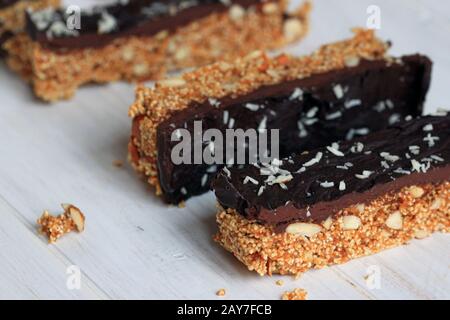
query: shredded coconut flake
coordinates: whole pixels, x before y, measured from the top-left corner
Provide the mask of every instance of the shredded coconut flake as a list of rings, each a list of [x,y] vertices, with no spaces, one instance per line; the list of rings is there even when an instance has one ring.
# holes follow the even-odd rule
[[[244,179],[243,183],[246,184],[250,182],[255,185],[257,185],[260,183],[255,179],[251,177],[247,176]]]
[[[366,170],[365,170],[361,173],[363,174],[355,174],[355,177],[362,180],[369,178],[374,172]]]
[[[320,183],[320,186],[324,188],[330,188],[334,187],[334,182],[330,182],[327,181]]]
[[[314,165],[318,163],[319,163],[323,156],[323,154],[322,152],[318,152],[314,158],[302,165],[305,167],[309,167]]]
[[[333,87],[333,89],[334,93],[337,98],[338,99],[342,99],[344,96],[344,90],[340,84],[338,84]]]

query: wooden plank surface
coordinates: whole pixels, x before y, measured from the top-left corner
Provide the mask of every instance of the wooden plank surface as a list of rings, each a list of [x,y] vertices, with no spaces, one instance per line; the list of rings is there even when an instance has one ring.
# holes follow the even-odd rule
[[[373,256],[353,261],[345,265],[309,272],[299,279],[284,276],[285,286],[275,286],[275,281],[283,277],[262,278],[250,272],[211,240],[215,230],[215,199],[211,193],[190,201],[184,209],[168,208],[152,195],[143,182],[139,180],[129,166],[119,169],[112,165],[113,160],[125,160],[130,126],[127,110],[133,99],[133,85],[121,83],[85,87],[70,101],[47,105],[36,102],[28,87],[2,65],[0,69],[0,153],[0,298],[60,299],[156,298],[216,299],[215,290],[227,288],[226,299],[278,299],[283,291],[299,287],[307,289],[312,299],[375,299],[390,298],[421,299],[450,298],[450,244],[448,235],[437,234],[431,238]],[[377,0],[382,20],[380,36],[393,40],[395,54],[426,53],[435,61],[432,87],[426,105],[427,111],[450,105],[448,90],[450,79],[450,2],[442,0]],[[335,0],[316,0],[310,36],[301,44],[289,47],[286,51],[297,54],[308,53],[323,43],[348,37],[350,27],[366,25],[366,9],[373,1]],[[75,203],[87,214],[87,228],[83,234],[67,236],[55,245],[47,245],[45,239],[37,235],[35,222],[44,208],[58,213],[61,202]],[[68,278],[67,267],[77,265],[81,271],[81,289],[69,290],[66,284]],[[372,267],[380,271],[380,289],[367,287],[365,276]],[[69,3],[89,4],[94,1],[84,0]]]

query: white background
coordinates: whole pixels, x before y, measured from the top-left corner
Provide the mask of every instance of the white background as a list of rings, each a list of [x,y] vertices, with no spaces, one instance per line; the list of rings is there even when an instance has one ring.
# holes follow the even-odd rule
[[[211,193],[188,202],[185,209],[166,207],[136,176],[129,166],[119,169],[111,164],[113,160],[125,160],[131,121],[127,116],[127,110],[134,98],[133,85],[119,83],[102,86],[89,86],[81,89],[73,100],[52,105],[43,104],[34,99],[28,86],[1,65],[0,77],[0,298],[64,298],[107,299],[112,298],[278,299],[284,290],[300,287],[307,289],[311,299],[369,299],[392,298],[420,299],[450,298],[450,244],[448,235],[437,234],[431,238],[340,266],[309,272],[296,281],[291,277],[262,278],[248,270],[211,240],[215,230],[215,201]],[[425,53],[435,61],[432,86],[427,103],[427,110],[449,105],[450,61],[450,2],[443,0],[392,0],[386,1],[316,0],[313,14],[311,32],[302,44],[285,49],[291,53],[308,53],[323,43],[350,37],[349,27],[366,25],[368,4],[380,5],[382,16],[381,37],[392,40],[394,54]],[[61,202],[73,203],[85,211],[87,227],[85,233],[68,235],[55,245],[49,245],[36,231],[36,220],[45,208],[57,213]],[[66,268],[71,265],[80,266],[81,274],[81,290],[68,290],[66,286]],[[381,290],[369,290],[364,279],[367,268],[373,265],[379,266],[381,273]],[[220,288],[227,288],[226,298],[217,298],[215,293]],[[281,278],[286,282],[283,287],[276,286],[275,281]]]

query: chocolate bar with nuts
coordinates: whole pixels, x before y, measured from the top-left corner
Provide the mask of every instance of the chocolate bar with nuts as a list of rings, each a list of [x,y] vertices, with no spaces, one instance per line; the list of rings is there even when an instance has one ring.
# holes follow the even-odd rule
[[[437,231],[450,232],[450,114],[422,117],[395,124],[391,127],[351,141],[336,142],[325,147],[281,160],[274,160],[269,164],[248,165],[241,169],[235,168],[221,171],[213,182],[212,187],[222,208],[217,216],[219,232],[216,238],[219,243],[231,252],[251,270],[255,270],[262,275],[275,273],[286,274],[298,274],[307,270],[345,262],[351,259],[403,244],[414,238],[423,238]]]
[[[27,16],[27,32],[12,42],[8,42],[9,65],[31,81],[36,95],[40,98],[47,101],[70,98],[79,86],[92,82],[101,83],[120,80],[133,81],[153,80],[163,77],[167,71],[203,65],[219,60],[233,59],[257,49],[274,49],[302,38],[307,33],[310,4],[306,2],[294,12],[287,12],[288,0],[173,0],[165,1],[143,0],[130,0],[82,11],[78,22],[74,12],[71,14],[62,9],[56,10],[32,11]],[[16,68],[20,63],[29,65],[27,67]]]
[[[49,7],[57,7],[61,0],[0,0],[0,55],[5,56],[6,52],[3,46],[5,42],[16,34],[23,31],[25,27],[25,13],[28,8],[36,10],[43,9]]]
[[[352,39],[323,47],[312,55],[298,58],[282,55],[272,59],[259,52],[254,53],[233,63],[217,63],[186,74],[181,78],[160,81],[154,89],[138,88],[136,101],[130,109],[133,125],[129,151],[131,162],[137,171],[145,175],[149,182],[168,203],[176,204],[192,196],[201,194],[209,190],[209,183],[221,165],[192,164],[188,163],[175,164],[172,160],[172,151],[179,142],[173,140],[173,134],[184,128],[193,133],[196,121],[202,120],[203,130],[217,129],[224,133],[228,129],[251,129],[266,130],[279,129],[279,150],[282,157],[295,153],[323,146],[340,139],[348,139],[386,128],[409,115],[416,116],[421,114],[423,102],[429,86],[431,63],[427,57],[416,55],[394,58],[386,56],[387,44],[377,39],[371,31],[358,30]],[[221,163],[230,164],[225,158]]]

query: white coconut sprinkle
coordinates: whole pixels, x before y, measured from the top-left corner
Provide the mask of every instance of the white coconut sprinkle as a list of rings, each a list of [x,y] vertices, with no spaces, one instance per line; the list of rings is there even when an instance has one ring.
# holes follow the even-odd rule
[[[267,116],[264,116],[260,123],[259,124],[258,128],[258,132],[260,132],[260,133],[266,130],[267,122]]]
[[[434,128],[432,124],[427,124],[427,125],[423,127],[423,131],[427,132],[432,131],[433,131]]]
[[[341,191],[345,191],[346,189],[346,185],[345,181],[340,181],[339,186],[339,190]]]
[[[385,102],[387,107],[390,109],[393,109],[395,106],[393,102],[391,101],[393,100],[387,99]]]
[[[359,153],[363,151],[364,149],[364,144],[360,142],[355,143],[351,148],[350,151],[353,153]]]
[[[97,30],[99,34],[103,34],[112,32],[117,27],[117,23],[116,18],[107,12],[105,11],[106,12],[102,12],[100,20],[98,22],[98,30]]]
[[[306,212],[306,217],[309,217],[307,218],[311,217],[312,213],[311,215],[310,207],[308,205]]]
[[[278,167],[283,165],[283,161],[276,158],[272,160],[271,165]]]
[[[346,101],[344,105],[345,108],[348,109],[349,109],[362,105],[362,101],[358,99],[351,99],[353,100]]]
[[[299,174],[305,172],[306,171],[306,167],[301,167],[300,169],[295,172],[295,173]]]
[[[235,120],[234,118],[230,118],[229,120],[228,127],[229,129],[233,129],[235,124]]]
[[[406,175],[410,175],[411,173],[410,171],[402,169],[403,168],[399,168],[395,170],[394,169],[394,173]]]
[[[175,136],[178,140],[181,139],[182,135],[180,129],[176,129],[174,132]]]
[[[201,185],[203,188],[206,184],[208,179],[208,175],[206,174],[205,173],[202,177],[201,181]]]
[[[428,143],[428,145],[430,148],[435,146],[436,145],[436,141],[439,141],[440,139],[440,138],[436,136],[432,136],[429,132],[428,135],[422,140]]]
[[[314,107],[312,108],[306,113],[306,117],[310,118],[314,118],[319,110],[319,108],[318,107]]]
[[[349,130],[346,136],[346,140],[351,140],[356,136],[354,135],[358,135],[362,136],[366,135],[370,133],[370,131],[368,128],[364,128],[354,129],[353,128]]]
[[[183,186],[180,190],[180,191],[183,195],[187,195],[187,193],[188,193],[186,188],[184,187]]]
[[[288,187],[283,183],[279,183],[279,185],[282,189],[287,190],[288,190]]]
[[[422,164],[416,160],[412,159],[414,160],[411,160],[412,168],[413,173],[415,171],[421,173],[419,172],[424,172],[424,173],[426,172],[425,165]]]
[[[246,105],[245,103],[245,108],[249,109],[251,111],[258,111],[260,108],[260,106],[256,104],[251,103],[247,103]]]
[[[337,98],[338,99],[342,99],[344,96],[344,90],[340,84],[338,84],[333,87],[333,89],[334,93]]]
[[[386,169],[389,169],[390,168],[389,164],[385,161],[381,161],[381,166]]]
[[[221,170],[224,170],[222,171],[226,173],[224,174],[226,174],[228,178],[231,178],[231,174],[230,170],[226,167],[225,167]]]
[[[334,187],[334,182],[330,182],[327,181],[320,183],[320,186],[324,188],[330,188]]]
[[[303,123],[301,122],[303,121],[298,121],[298,125],[299,133],[299,137],[302,138],[306,137],[308,134],[308,133]]]
[[[281,175],[277,177],[272,181],[271,180],[271,184],[283,184],[288,182],[292,180],[293,178],[293,176],[289,174],[290,175]]]
[[[225,110],[223,113],[223,122],[224,124],[228,124],[229,118],[229,112]]]
[[[366,170],[365,170],[361,173],[363,174],[355,174],[355,177],[362,180],[369,178],[374,172]]]
[[[289,99],[292,100],[302,100],[303,98],[303,90],[299,89],[301,88],[296,88],[292,94]]]
[[[396,123],[400,122],[401,118],[401,115],[397,113],[390,115],[388,122],[390,126],[391,125],[392,125]]]
[[[376,111],[381,113],[381,112],[385,111],[386,107],[386,105],[384,101],[381,101],[379,102],[372,108]]]
[[[342,117],[342,113],[341,111],[337,111],[337,112],[332,113],[325,116],[326,120],[334,120],[339,118]]]
[[[436,155],[432,155],[429,157],[438,162],[444,162],[445,160],[441,157]]]
[[[318,122],[319,120],[316,118],[312,118],[310,119],[306,119],[303,121],[306,126],[310,126]]]
[[[216,99],[212,98],[209,98],[208,100],[211,106],[212,105],[213,107],[217,107],[216,108],[220,106],[220,102]]]
[[[342,152],[338,149],[339,145],[338,144],[336,149],[336,146],[327,146],[327,150],[336,156],[340,157],[344,157],[344,153]]]
[[[247,176],[244,179],[243,183],[246,184],[250,182],[255,185],[257,185],[260,183],[255,179],[251,177]]]
[[[314,158],[302,165],[305,167],[309,167],[314,165],[318,163],[319,163],[323,156],[323,154],[322,152],[318,152]]]
[[[263,193],[265,189],[265,186],[261,186],[258,191],[257,196],[261,196]]]
[[[410,146],[409,145],[409,150],[413,155],[417,155],[420,154],[420,146],[414,145]]]
[[[381,152],[380,155],[384,160],[391,162],[395,162],[400,160],[400,157],[395,155],[391,155],[390,153],[386,152]]]

